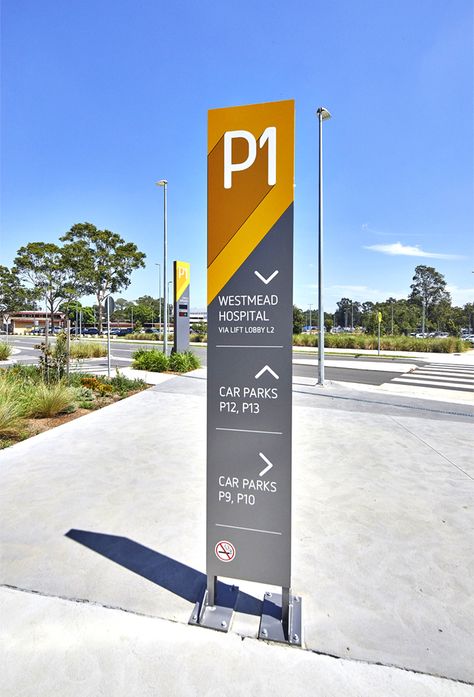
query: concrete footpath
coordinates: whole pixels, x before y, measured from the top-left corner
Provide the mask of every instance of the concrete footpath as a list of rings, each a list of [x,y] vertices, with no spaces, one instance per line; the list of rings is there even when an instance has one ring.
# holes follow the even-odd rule
[[[293,591],[303,597],[303,650],[256,640],[263,594],[269,587],[240,581],[238,611],[228,635],[187,625],[205,578],[205,372],[164,378],[153,388],[0,452],[0,649],[1,697],[241,696],[270,694],[284,697],[465,697],[474,695],[474,571],[472,550],[474,474],[472,445],[473,407],[376,395],[335,384],[322,389],[300,377],[294,385],[293,522]]]

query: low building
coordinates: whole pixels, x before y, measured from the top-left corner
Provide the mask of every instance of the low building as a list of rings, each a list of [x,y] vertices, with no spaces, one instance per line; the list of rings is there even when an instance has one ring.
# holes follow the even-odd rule
[[[36,329],[44,329],[47,321],[50,328],[51,324],[51,317],[50,313],[43,310],[26,310],[14,313],[9,318],[9,333],[18,334],[27,334]],[[53,316],[55,327],[64,327],[65,319],[65,314],[61,312],[55,312]]]

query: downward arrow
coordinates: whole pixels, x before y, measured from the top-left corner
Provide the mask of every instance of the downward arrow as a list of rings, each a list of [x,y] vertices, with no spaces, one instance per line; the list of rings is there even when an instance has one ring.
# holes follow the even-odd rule
[[[267,285],[270,281],[274,280],[272,279],[280,272],[276,269],[267,279],[257,271],[255,269],[254,274],[264,283]]]
[[[267,465],[259,474],[260,477],[264,475],[266,473],[273,467],[273,463],[271,463],[269,459],[262,453],[260,451],[259,455]]]
[[[274,378],[278,380],[279,376],[267,365],[265,365],[255,376],[256,379],[259,379],[265,372],[269,372]]]

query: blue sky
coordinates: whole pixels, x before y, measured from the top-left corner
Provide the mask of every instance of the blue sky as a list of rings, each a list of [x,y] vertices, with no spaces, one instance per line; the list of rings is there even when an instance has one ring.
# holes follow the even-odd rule
[[[191,306],[205,308],[206,260],[206,159],[207,109],[291,98],[296,99],[295,302],[302,307],[317,303],[317,107],[324,104],[334,117],[324,125],[325,190],[325,308],[330,312],[342,296],[361,301],[407,296],[416,264],[431,265],[444,274],[456,305],[474,301],[473,248],[473,6],[471,0],[343,0],[208,2],[137,0],[2,0],[2,194],[1,263],[10,265],[18,248],[31,240],[55,241],[75,223],[88,221],[121,234],[147,254],[147,268],[133,273],[131,287],[117,295],[133,299],[145,294],[159,295],[156,263],[162,258],[162,190],[153,185],[161,177],[169,180],[169,258],[190,261],[192,272]]]

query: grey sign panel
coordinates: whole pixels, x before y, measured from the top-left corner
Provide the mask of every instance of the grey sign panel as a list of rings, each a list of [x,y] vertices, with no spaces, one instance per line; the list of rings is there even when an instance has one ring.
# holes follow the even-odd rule
[[[208,306],[208,381],[207,572],[209,576],[223,576],[289,587],[291,572],[291,452],[292,310],[293,204],[285,212]]]

